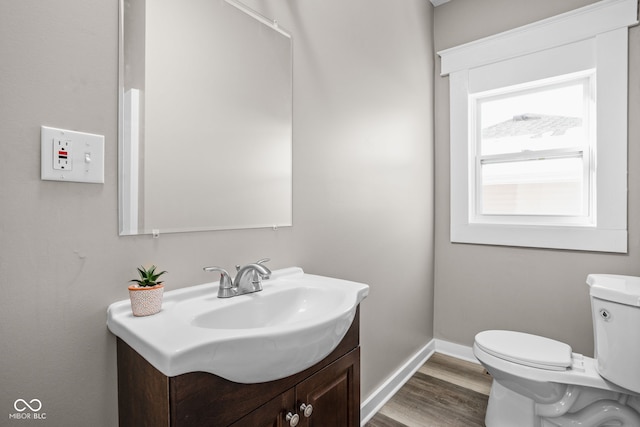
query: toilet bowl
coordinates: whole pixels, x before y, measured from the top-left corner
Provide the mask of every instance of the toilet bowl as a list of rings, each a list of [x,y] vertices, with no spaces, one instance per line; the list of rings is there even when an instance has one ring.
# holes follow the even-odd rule
[[[640,278],[610,275],[588,275],[593,315],[596,358],[591,358],[573,352],[570,345],[547,338],[515,331],[493,330],[477,333],[473,347],[474,354],[493,378],[485,422],[487,427],[560,427],[569,426],[592,427],[640,427],[640,319]]]

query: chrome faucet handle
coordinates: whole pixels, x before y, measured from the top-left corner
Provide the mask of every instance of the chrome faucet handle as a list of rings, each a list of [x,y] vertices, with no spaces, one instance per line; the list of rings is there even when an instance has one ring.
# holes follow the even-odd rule
[[[261,284],[262,279],[267,280],[269,279],[272,273],[270,269],[264,265],[265,262],[269,262],[271,258],[264,258],[255,262],[254,264],[264,267],[264,272],[260,272],[255,269],[253,271],[252,282],[257,290],[262,290],[262,282]]]
[[[270,261],[270,258],[263,258],[255,262],[253,263],[255,264],[259,264],[264,266],[263,264]],[[239,271],[242,265],[236,264],[235,269],[236,267],[236,271]]]
[[[259,278],[265,279],[269,279],[270,278],[271,270],[263,264],[270,261],[270,258],[262,258],[253,264],[257,264],[261,266],[265,269],[267,273],[266,274],[262,273],[261,272],[261,276],[258,276],[258,274],[257,270],[254,270],[253,276],[253,281],[259,280]],[[236,268],[236,272],[239,272],[242,267],[242,266],[238,264],[234,267]]]
[[[262,276],[263,279],[268,279],[270,278],[271,270],[263,264],[270,261],[270,258],[264,258],[255,262],[255,264],[258,264],[263,266],[268,273],[267,274]]]
[[[231,297],[235,295],[235,290],[231,279],[227,271],[220,267],[212,266],[210,267],[204,267],[203,270],[210,272],[220,272],[219,288],[218,293],[218,298],[226,298]]]
[[[257,292],[262,290],[261,278],[267,276],[271,273],[270,270],[261,264],[253,263],[242,266],[238,271],[233,284],[239,294],[253,292]]]

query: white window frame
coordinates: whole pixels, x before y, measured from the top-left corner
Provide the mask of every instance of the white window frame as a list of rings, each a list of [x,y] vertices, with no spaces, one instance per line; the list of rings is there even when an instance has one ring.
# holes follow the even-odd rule
[[[469,127],[469,156],[473,158],[473,164],[468,165],[472,174],[470,182],[470,222],[477,223],[538,225],[595,225],[596,221],[592,191],[595,180],[595,168],[593,151],[595,150],[595,100],[596,80],[595,69],[591,69],[540,81],[528,82],[523,85],[479,93],[469,94],[469,116],[471,121]],[[481,155],[480,121],[474,119],[479,117],[478,107],[482,101],[498,97],[507,97],[511,94],[545,88],[558,87],[577,82],[586,87],[583,102],[586,106],[585,116],[587,123],[591,128],[588,132],[588,140],[583,141],[581,146],[499,154]],[[482,164],[557,158],[567,158],[570,157],[581,157],[583,165],[583,215],[578,216],[483,214],[480,210],[482,203],[481,191],[482,187]]]
[[[637,0],[604,0],[585,7],[500,34],[439,52],[441,59],[441,76],[449,76],[450,92],[451,186],[451,242],[627,253],[627,125],[628,27],[638,23]],[[541,223],[533,221],[479,221],[475,213],[475,143],[471,133],[475,131],[470,124],[472,110],[473,94],[583,71],[596,69],[596,140],[590,154],[594,156],[594,171],[592,219],[582,224]]]

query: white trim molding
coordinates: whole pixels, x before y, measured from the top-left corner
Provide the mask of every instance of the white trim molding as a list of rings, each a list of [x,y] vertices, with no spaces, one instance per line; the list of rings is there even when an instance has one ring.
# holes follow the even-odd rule
[[[474,356],[472,347],[467,346],[447,341],[436,339],[435,346],[435,352],[443,354],[474,363],[479,364],[479,362]]]
[[[451,203],[451,242],[463,243],[625,253],[628,249],[627,220],[627,167],[628,27],[638,24],[638,0],[603,0],[591,5],[499,34],[439,52],[442,59],[441,76],[449,76],[450,95]],[[521,217],[480,221],[475,210],[475,147],[471,143],[471,123],[474,119],[470,105],[472,95],[483,91],[501,89],[585,71],[593,68],[596,73],[596,139],[594,143],[593,182],[590,224],[566,224],[553,219],[541,224]]]
[[[431,0],[431,2],[435,8],[436,7],[439,6],[450,1],[451,0]]]
[[[609,31],[638,24],[637,0],[603,0],[593,4],[521,27],[438,52],[441,59],[441,75],[445,76],[453,72],[480,66],[587,39]]]
[[[479,364],[477,360],[473,355],[472,347],[470,347],[438,339],[433,339],[409,358],[405,364],[400,367],[361,404],[361,426],[364,426],[395,394],[418,370],[436,352]]]
[[[395,394],[435,352],[436,344],[436,340],[432,340],[419,350],[403,365],[396,370],[390,377],[368,396],[368,397],[361,405],[361,426],[365,425]]]

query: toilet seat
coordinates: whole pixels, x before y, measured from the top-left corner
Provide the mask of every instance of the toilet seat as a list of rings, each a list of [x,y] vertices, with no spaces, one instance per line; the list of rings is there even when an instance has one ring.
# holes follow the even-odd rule
[[[476,335],[475,344],[483,351],[495,357],[514,363],[535,368],[556,371],[564,371],[572,366],[572,349],[568,344],[547,338],[520,332],[500,330],[487,330]]]
[[[521,360],[513,362],[506,359],[504,355],[497,356],[481,348],[476,341],[473,346],[473,355],[485,366],[491,366],[504,372],[533,381],[544,382],[551,382],[563,384],[570,384],[620,392],[629,394],[629,391],[603,379],[597,372],[595,359],[577,354],[573,354],[573,365],[567,369],[561,370],[554,370],[524,365]]]

